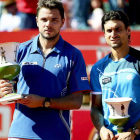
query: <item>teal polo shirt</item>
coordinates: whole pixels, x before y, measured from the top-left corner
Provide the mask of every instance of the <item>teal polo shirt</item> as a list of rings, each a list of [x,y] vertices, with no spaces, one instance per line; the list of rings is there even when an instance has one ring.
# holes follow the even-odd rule
[[[111,57],[111,54],[109,54],[105,57],[97,62],[92,68],[90,76],[90,82],[93,94],[102,94],[102,106],[105,126],[116,134],[117,132],[116,126],[115,126],[109,121],[109,117],[110,113],[107,103],[104,102],[105,99],[112,98],[124,97],[128,97],[132,98],[132,101],[131,101],[129,106],[128,113],[130,116],[129,122],[128,123],[124,125],[124,132],[125,132],[137,122],[140,118],[140,51],[130,47],[130,50],[128,55],[124,58],[119,61],[112,61]],[[138,136],[134,139],[139,140],[140,136]]]

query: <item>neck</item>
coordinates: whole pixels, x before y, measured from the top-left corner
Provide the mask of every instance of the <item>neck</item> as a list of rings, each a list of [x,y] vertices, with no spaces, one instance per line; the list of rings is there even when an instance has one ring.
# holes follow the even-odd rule
[[[52,40],[45,39],[41,37],[41,34],[38,41],[38,45],[44,55],[48,55],[50,52],[54,47],[58,41],[59,39],[59,37],[56,38]]]
[[[118,61],[122,59],[129,53],[130,47],[128,46],[129,47],[115,49],[113,48],[110,50],[112,51],[111,55],[111,59],[114,61]]]

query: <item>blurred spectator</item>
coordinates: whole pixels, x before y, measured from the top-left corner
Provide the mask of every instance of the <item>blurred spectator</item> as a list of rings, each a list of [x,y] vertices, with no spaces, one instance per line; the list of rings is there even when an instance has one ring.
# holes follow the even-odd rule
[[[132,0],[109,0],[109,2],[111,10],[118,10],[118,9],[122,10],[128,15],[130,23],[130,25],[140,25],[140,0],[134,0],[136,1]]]
[[[109,0],[111,10],[124,10],[125,6],[125,0]]]
[[[130,25],[140,25],[140,0],[134,0],[136,1],[132,0],[129,0],[129,5],[127,11],[128,16],[130,21]]]
[[[5,1],[4,2],[4,7],[3,12],[0,19],[0,31],[7,31],[9,32],[13,31],[17,31],[19,30],[19,26],[21,22],[21,20],[17,10],[16,3],[14,0],[7,0]]]
[[[64,4],[63,5],[65,12],[65,20],[66,20],[64,25],[62,29],[70,29],[71,27],[71,23],[70,25],[72,16],[72,9],[71,11],[73,4],[73,0],[62,0],[60,1]]]
[[[20,28],[23,29],[29,29],[33,28],[31,29],[37,28],[36,19],[36,11],[38,0],[16,0],[17,4],[17,8],[19,12],[20,18],[21,16],[21,21],[22,21],[20,25]]]
[[[88,23],[91,27],[91,29],[93,29],[95,31],[100,31],[101,29],[101,19],[104,14],[103,5],[103,1],[101,0],[91,0],[91,7],[92,15],[91,13],[89,20],[88,18]]]
[[[0,18],[2,14],[3,3],[4,2],[0,1]]]
[[[87,22],[89,14],[90,4],[90,0],[73,0],[73,10],[72,8],[73,12],[72,10],[73,16],[73,18],[71,23],[71,27],[74,29],[78,29],[85,30],[89,28]]]

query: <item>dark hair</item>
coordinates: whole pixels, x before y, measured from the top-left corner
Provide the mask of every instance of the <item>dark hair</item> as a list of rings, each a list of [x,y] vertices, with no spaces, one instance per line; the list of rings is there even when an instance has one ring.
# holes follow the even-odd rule
[[[41,8],[55,9],[58,9],[60,13],[61,18],[64,19],[64,11],[63,4],[58,0],[39,0],[38,4],[37,2],[38,7],[37,8],[37,15],[36,16],[38,17],[39,12]]]
[[[106,21],[113,20],[119,20],[123,22],[125,26],[125,29],[127,29],[130,25],[129,19],[127,15],[126,15],[124,11],[120,10],[112,10],[108,12],[104,14],[104,15],[101,20],[102,20],[102,31],[104,31],[104,23],[105,25]],[[130,35],[128,36],[129,42],[130,44]]]

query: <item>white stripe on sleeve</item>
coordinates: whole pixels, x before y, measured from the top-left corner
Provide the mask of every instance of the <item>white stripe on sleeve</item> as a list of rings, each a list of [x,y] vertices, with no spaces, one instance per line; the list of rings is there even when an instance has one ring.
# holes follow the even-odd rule
[[[96,95],[102,94],[102,92],[95,92],[91,91],[90,93]]]

